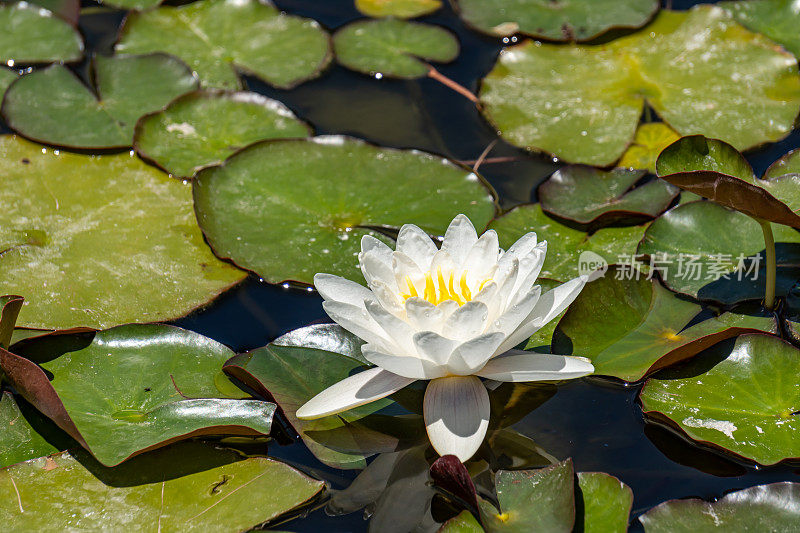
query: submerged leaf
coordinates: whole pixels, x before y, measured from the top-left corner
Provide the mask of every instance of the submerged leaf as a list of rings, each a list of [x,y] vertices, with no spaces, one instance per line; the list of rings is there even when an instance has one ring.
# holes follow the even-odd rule
[[[83,55],[83,42],[77,30],[64,20],[56,16],[50,11],[39,7],[31,3],[21,1],[12,3],[0,2],[0,28],[4,28],[0,35],[0,62],[13,66],[15,64],[43,63],[55,61],[71,62],[80,60]]]

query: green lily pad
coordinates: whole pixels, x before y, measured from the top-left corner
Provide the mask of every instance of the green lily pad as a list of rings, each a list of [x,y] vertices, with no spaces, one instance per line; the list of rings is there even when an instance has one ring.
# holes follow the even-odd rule
[[[18,77],[18,73],[14,70],[3,67],[0,67],[0,101],[2,101],[3,96],[6,90]]]
[[[637,381],[657,370],[693,356],[716,343],[743,333],[764,331],[777,334],[777,326],[772,318],[758,317],[729,313],[686,327],[702,310],[701,306],[677,297],[654,280],[627,278],[619,267],[611,267],[604,277],[587,285],[560,321],[553,342],[553,353],[571,354],[591,358],[596,374],[613,376],[630,382]]]
[[[669,289],[700,299],[730,304],[745,300],[763,298],[766,275],[766,263],[763,257],[764,245],[762,230],[758,223],[748,216],[704,200],[677,206],[654,221],[648,228],[638,249],[638,254],[648,254],[658,265],[661,278]],[[778,225],[773,228],[776,243],[777,265],[776,294],[784,296],[800,276],[800,234],[789,227]]]
[[[363,234],[389,240],[374,228],[390,230],[408,223],[416,224],[429,233],[441,235],[454,217],[461,212],[467,215],[476,227],[484,227],[496,211],[493,193],[475,173],[440,157],[418,152],[376,147],[354,139],[326,136],[307,140],[267,141],[250,146],[227,160],[224,164],[200,171],[193,182],[197,218],[209,242],[219,257],[229,258],[241,267],[254,271],[272,284],[288,279],[311,284],[315,273],[322,272],[340,275],[353,280],[363,280],[356,258]],[[300,177],[304,186],[297,187]]]
[[[501,513],[485,500],[480,500],[480,510],[485,530],[489,533],[500,532],[529,532],[535,530],[551,532],[571,532],[575,521],[574,474],[571,459],[539,470],[515,471],[499,471],[495,477],[495,486]]]
[[[600,45],[562,46],[528,41],[504,50],[494,68],[482,82],[480,97],[483,113],[505,140],[517,146],[544,151],[570,162],[606,166],[618,160],[633,137],[646,101],[668,125],[682,135],[699,134],[721,139],[741,150],[780,139],[791,131],[800,107],[800,79],[796,60],[765,37],[742,28],[723,9],[702,4],[687,12],[661,11],[654,22],[639,32]]]
[[[307,137],[312,133],[311,128],[295,117],[293,113],[280,102],[250,92],[229,92],[205,90],[188,94],[173,101],[165,109],[143,117],[138,122],[133,144],[140,156],[154,163],[174,176],[190,178],[202,168],[219,163],[238,150],[254,142],[265,139]]]
[[[452,61],[459,55],[459,43],[455,36],[446,29],[436,26],[395,19],[356,21],[337,31],[333,38],[335,54],[338,62],[350,69],[367,74],[409,79],[425,77],[431,68],[425,61],[445,63]]]
[[[628,529],[628,521],[633,502],[633,493],[628,486],[615,477],[605,473],[597,472],[579,472],[578,476],[579,488],[584,503],[583,532],[588,533],[625,533]]]
[[[0,468],[60,451],[59,447],[55,446],[49,442],[35,430],[22,413],[14,396],[9,392],[5,391],[0,394]],[[37,418],[46,420],[45,416],[39,415]]]
[[[671,500],[655,507],[639,518],[647,533],[693,533],[701,531],[761,531],[786,532],[795,530],[800,519],[800,483],[781,482],[772,484],[755,486],[727,494],[713,503],[698,499]]]
[[[587,41],[613,28],[637,28],[646,24],[653,16],[659,8],[659,2],[654,0],[520,0],[510,3],[503,0],[457,0],[455,3],[462,17],[468,25],[480,31],[491,35],[508,36],[519,33],[555,41]]]
[[[67,21],[73,26],[77,28],[80,11],[80,0],[27,0],[29,4],[32,4],[43,7],[59,17]]]
[[[643,123],[639,125],[631,145],[626,150],[616,165],[620,167],[647,170],[651,173],[656,173],[656,161],[662,150],[680,138],[677,133],[664,123],[657,122],[655,123]]]
[[[797,30],[800,25],[800,10],[795,0],[740,0],[720,2],[718,5],[730,12],[739,23],[755,32],[761,33],[780,44],[796,56],[800,56],[800,34]]]
[[[181,444],[142,456],[114,469],[102,467],[80,452],[36,459],[0,470],[0,486],[5,497],[0,503],[0,518],[11,531],[135,530],[243,532],[302,505],[321,491],[325,483],[309,477],[285,464],[266,457],[243,458],[238,453],[195,442]]]
[[[800,350],[775,337],[763,335],[745,335],[738,338],[731,352],[722,354],[724,359],[705,372],[690,368],[660,375],[646,383],[640,394],[643,409],[648,416],[665,419],[685,432],[690,438],[725,450],[765,465],[775,464],[786,459],[800,457],[800,442],[796,437],[800,424],[800,419],[796,414],[800,409],[800,385],[794,377],[800,372]]]
[[[795,149],[782,157],[776,161],[768,168],[763,177],[763,179],[768,180],[791,174],[800,174],[800,149]]]
[[[434,12],[441,8],[442,4],[441,0],[355,0],[355,6],[359,12],[369,17],[378,18],[386,17],[407,18],[414,18]]]
[[[207,302],[245,277],[244,273],[215,258],[204,242],[194,217],[190,186],[172,179],[128,154],[89,156],[53,151],[12,136],[1,136],[0,141],[0,160],[4,169],[4,184],[0,196],[4,208],[0,214],[1,269],[0,294],[14,293],[27,297],[17,326],[45,329],[61,329],[79,326],[102,328],[129,322],[170,320],[184,315]]]
[[[115,50],[119,53],[137,54],[164,51],[180,57],[198,74],[204,87],[235,89],[242,86],[236,72],[251,74],[277,87],[288,89],[316,76],[327,66],[331,57],[328,35],[316,21],[282,13],[277,8],[257,0],[243,0],[235,2],[224,0],[201,0],[187,5],[177,6],[163,6],[152,10],[130,13],[123,27]]]
[[[150,9],[160,5],[164,0],[100,0],[102,4],[123,9],[142,11]]]
[[[189,68],[177,58],[162,54],[139,56],[95,57],[93,65],[96,88],[91,89],[83,85],[77,77],[61,64],[23,76],[8,89],[2,108],[2,116],[9,126],[28,138],[54,145],[87,148],[127,147],[131,145],[136,121],[142,115],[160,109],[177,96],[197,88],[198,82]]]
[[[247,396],[231,385],[220,368],[233,354],[228,348],[199,334],[166,325],[126,325],[95,333],[51,336],[17,345],[16,350],[22,357],[0,349],[0,361],[9,379],[24,397],[106,465],[115,465],[141,452],[176,441],[200,435],[249,435],[268,434],[276,405],[262,401],[238,399]],[[30,360],[41,361],[41,368]],[[49,381],[44,371],[53,376]]]
[[[549,214],[583,224],[608,224],[627,219],[653,219],[666,209],[679,193],[678,189],[660,180],[654,180],[635,186],[645,175],[645,170],[632,170],[617,168],[608,171],[580,165],[572,165],[560,169],[538,188],[539,197],[543,210]]]
[[[452,518],[443,524],[437,533],[484,533],[484,530],[472,514],[468,511],[463,511],[456,516]]]
[[[10,65],[19,64],[42,63],[57,61],[72,62],[80,60],[83,55],[83,43],[79,32],[66,21],[56,16],[52,12],[27,2],[17,2],[13,3],[0,3],[0,28],[4,29],[0,36],[0,62]]]
[[[562,281],[566,281],[579,275],[580,256],[586,252],[588,257],[613,263],[632,258],[636,253],[636,248],[644,233],[646,226],[618,227],[603,228],[590,235],[557,222],[546,215],[539,204],[532,204],[517,207],[498,217],[489,224],[489,228],[497,231],[501,247],[506,249],[518,239],[528,232],[536,232],[539,240],[548,240],[548,253],[540,276]]]

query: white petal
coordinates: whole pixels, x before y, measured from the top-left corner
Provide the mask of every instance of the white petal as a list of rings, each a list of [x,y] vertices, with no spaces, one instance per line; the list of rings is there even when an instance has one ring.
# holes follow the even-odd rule
[[[530,253],[537,245],[537,236],[535,232],[529,232],[518,239],[502,256],[499,261],[501,268],[509,266],[513,259],[519,259]]]
[[[500,354],[512,349],[518,344],[529,337],[568,307],[575,299],[585,285],[587,276],[580,276],[561,285],[549,291],[541,296],[529,315],[516,330],[501,344],[496,353]]]
[[[367,344],[362,347],[362,354],[369,362],[374,364],[381,368],[398,375],[412,379],[433,379],[446,375],[446,367],[438,365],[426,359],[416,356],[405,356],[387,353],[374,347],[373,345]]]
[[[446,251],[453,260],[455,266],[460,266],[464,261],[469,251],[477,241],[478,237],[475,229],[469,218],[462,214],[458,214],[450,224],[446,232],[442,243],[441,250]]]
[[[418,331],[431,331],[440,332],[444,319],[444,311],[421,297],[411,297],[406,301],[405,306],[407,321],[412,327]]]
[[[474,296],[472,301],[484,303],[487,307],[488,313],[487,323],[492,323],[504,308],[497,296],[498,286],[493,280],[485,285],[478,294]]]
[[[373,282],[372,291],[374,297],[380,304],[384,308],[388,311],[397,316],[405,316],[404,302],[399,297],[396,291],[388,284],[380,280],[376,280]]]
[[[482,382],[476,376],[455,376],[432,380],[426,389],[424,399],[424,418],[429,439],[435,450],[441,455],[454,455],[463,462],[471,458],[480,447],[487,432],[490,413],[489,396]]]
[[[296,416],[301,419],[316,419],[360,406],[385,397],[403,388],[415,380],[396,375],[379,368],[373,368],[349,377],[324,390],[312,398],[297,410]]]
[[[400,291],[406,294],[410,294],[409,281],[413,285],[418,295],[423,295],[425,287],[425,278],[423,273],[419,266],[410,257],[403,253],[396,251],[392,257],[392,267],[394,278]]]
[[[455,270],[456,266],[449,252],[442,249],[436,252],[433,257],[431,262],[430,271],[435,276],[441,268],[443,275]]]
[[[370,251],[374,251],[377,252],[383,256],[390,258],[392,251],[390,247],[387,244],[371,235],[363,235],[361,242],[361,253],[366,253]]]
[[[435,332],[429,331],[423,331],[414,335],[414,343],[419,354],[438,365],[445,366],[453,351],[459,343],[453,340],[445,338]]]
[[[528,254],[520,258],[519,272],[513,293],[528,292],[535,283],[541,271],[545,261],[547,249],[547,241],[542,241]]]
[[[385,309],[379,303],[370,301],[366,303],[366,309],[371,317],[385,332],[387,337],[390,337],[403,351],[402,355],[415,355],[416,351],[413,342],[413,337],[416,332],[410,325]]]
[[[488,230],[480,237],[474,246],[470,249],[462,266],[462,270],[465,270],[467,275],[467,282],[470,287],[478,285],[494,274],[497,267],[499,252],[499,247],[498,236],[494,230]]]
[[[396,250],[402,252],[414,261],[422,271],[428,271],[433,255],[437,252],[437,248],[435,244],[429,236],[425,232],[415,225],[411,224],[406,224],[400,228],[397,240]]]
[[[496,353],[497,348],[502,342],[505,336],[502,332],[494,332],[479,336],[463,343],[453,350],[448,363],[448,368],[451,374],[462,375],[467,375],[475,373],[478,370]]]
[[[445,337],[457,340],[470,339],[480,334],[485,330],[488,317],[488,307],[484,303],[477,301],[469,301],[451,314],[444,323],[442,332]]]
[[[495,280],[498,285],[497,299],[500,306],[503,310],[507,307],[507,304],[514,294],[514,289],[516,286],[519,273],[519,260],[515,257],[510,264],[508,270],[495,276]]]
[[[367,342],[388,349],[399,349],[396,344],[371,317],[363,306],[359,307],[352,305],[339,302],[328,301],[323,303],[323,308],[329,317],[345,329]]]
[[[319,273],[314,276],[314,286],[325,301],[336,301],[358,306],[362,306],[365,299],[374,299],[372,292],[364,286],[350,280],[335,275]]]
[[[375,286],[376,282],[381,282],[394,289],[396,285],[391,262],[391,251],[387,256],[382,252],[374,249],[366,252],[362,252],[359,256],[359,261],[362,273],[370,289]]]
[[[445,300],[436,307],[442,312],[443,320],[447,320],[453,313],[459,309],[458,303],[452,300]]]
[[[552,381],[578,378],[590,374],[594,371],[593,365],[584,358],[535,353],[529,352],[512,351],[508,354],[491,359],[477,375],[498,381],[511,382],[546,381]]]
[[[535,306],[541,295],[541,286],[536,286],[519,300],[520,301],[508,308],[491,326],[492,330],[501,331],[507,336],[513,333],[526,318],[528,317]]]

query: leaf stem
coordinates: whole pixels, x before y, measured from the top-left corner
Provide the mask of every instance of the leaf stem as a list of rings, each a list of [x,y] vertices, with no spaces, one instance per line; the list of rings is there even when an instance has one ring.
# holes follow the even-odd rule
[[[471,101],[477,106],[479,102],[478,98],[471,92],[463,86],[442,74],[432,66],[429,66],[428,76],[460,94]]]
[[[774,238],[770,222],[758,219],[759,224],[760,224],[764,235],[766,259],[766,281],[764,305],[767,309],[772,310],[774,306],[775,300],[776,270],[776,256]]]

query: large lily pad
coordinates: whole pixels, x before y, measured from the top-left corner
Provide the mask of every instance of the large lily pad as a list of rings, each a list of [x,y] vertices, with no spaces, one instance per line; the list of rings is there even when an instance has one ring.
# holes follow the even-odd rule
[[[659,2],[654,0],[520,0],[510,3],[503,0],[457,0],[456,4],[463,19],[472,27],[489,35],[508,36],[519,33],[556,41],[584,41],[589,40],[613,28],[637,28],[646,24],[659,8]]]
[[[265,139],[306,137],[312,133],[310,127],[295,117],[293,113],[280,102],[266,98],[256,93],[211,91],[207,90],[188,94],[170,103],[164,110],[142,117],[136,127],[134,145],[140,156],[155,163],[174,176],[190,178],[202,168],[219,163],[238,150],[254,142]]]
[[[199,334],[166,325],[126,325],[94,333],[50,336],[16,345],[19,356],[0,350],[0,362],[9,379],[26,399],[54,421],[104,464],[115,465],[136,454],[178,440],[209,434],[268,434],[275,405],[257,400],[239,400],[244,395],[231,385],[221,370],[223,363],[233,355],[228,348]],[[41,368],[30,360],[41,361]]]
[[[34,328],[55,329],[83,326],[102,328],[128,322],[168,320],[179,317],[202,305],[243,278],[244,273],[216,259],[205,244],[194,219],[190,186],[172,179],[128,154],[89,156],[55,152],[12,136],[2,136],[0,140],[0,160],[4,169],[4,184],[0,197],[5,208],[0,213],[0,240],[4,252],[1,257],[0,293],[14,293],[27,297],[17,325]]]
[[[33,4],[21,1],[13,3],[0,3],[0,28],[4,28],[0,36],[0,62],[13,66],[15,64],[41,63],[55,61],[71,62],[80,60],[83,54],[83,44],[80,34],[66,21],[56,16],[51,12]]]
[[[455,59],[459,52],[459,43],[455,36],[446,29],[436,26],[395,19],[384,19],[354,22],[337,31],[333,39],[337,61],[348,68],[370,75],[380,74],[385,76],[410,79],[423,77],[428,74],[430,67],[424,60],[446,63]]]
[[[456,214],[465,213],[477,227],[484,227],[496,211],[492,192],[476,174],[439,157],[419,152],[380,148],[356,140],[339,137],[319,137],[311,140],[268,141],[250,146],[227,160],[223,165],[199,171],[194,182],[194,196],[198,220],[209,242],[219,257],[229,258],[242,267],[256,272],[266,280],[273,283],[289,280],[311,283],[315,273],[326,272],[357,280],[363,279],[356,260],[362,236],[370,234],[388,241],[375,228],[390,230],[413,222],[429,233],[441,235]]]
[[[765,465],[775,464],[785,459],[800,457],[800,442],[796,437],[800,424],[800,419],[796,414],[800,409],[800,385],[794,377],[800,374],[800,350],[775,337],[763,335],[745,335],[738,338],[731,352],[721,354],[725,358],[705,372],[692,367],[662,375],[647,382],[640,395],[644,411],[647,415],[667,420],[682,430],[692,439],[715,446]]]
[[[615,477],[601,472],[578,472],[579,491],[582,497],[584,514],[582,531],[586,533],[625,533],[628,529],[629,517],[633,502],[633,494],[630,488]]]
[[[576,277],[579,273],[579,268],[582,254],[591,252],[592,258],[604,260],[608,263],[617,263],[635,256],[636,248],[644,233],[646,226],[618,227],[603,228],[590,235],[557,222],[546,215],[539,204],[532,204],[517,207],[493,220],[488,227],[497,231],[501,247],[506,249],[525,234],[532,231],[537,233],[538,240],[548,240],[548,251],[541,276],[563,281]]]
[[[140,116],[161,108],[177,96],[197,88],[198,82],[189,68],[177,58],[163,54],[139,56],[95,57],[93,64],[96,87],[91,89],[83,85],[77,77],[62,65],[54,65],[47,69],[31,73],[17,80],[8,90],[2,106],[2,116],[9,126],[28,138],[54,145],[87,148],[106,148],[131,146],[135,123]]]
[[[618,162],[617,167],[648,170],[651,174],[656,172],[656,161],[662,150],[680,138],[677,133],[664,123],[657,122],[640,124],[636,131],[635,137]]]
[[[67,531],[135,530],[236,532],[245,531],[302,505],[322,490],[324,484],[282,463],[266,457],[242,458],[241,454],[199,443],[185,443],[142,456],[114,469],[102,467],[80,452],[71,455],[66,453],[31,460],[0,471],[0,485],[4,497],[0,504],[0,516],[5,528],[14,531],[58,530]]]
[[[632,170],[617,168],[608,171],[580,165],[572,165],[560,169],[538,188],[539,198],[544,211],[555,216],[583,224],[607,224],[626,219],[652,219],[665,210],[678,194],[678,189],[660,180],[653,180],[635,186],[645,175],[645,170]]]
[[[122,53],[145,53],[164,51],[180,57],[198,74],[204,86],[233,89],[241,87],[236,71],[241,71],[258,77],[279,88],[290,88],[318,75],[330,60],[329,37],[316,21],[285,14],[272,6],[257,0],[201,0],[187,5],[177,6],[164,6],[144,12],[134,12],[127,18],[115,51]]]
[[[638,249],[639,254],[648,254],[659,267],[659,274],[667,286],[674,291],[690,295],[696,298],[730,304],[745,300],[763,298],[766,275],[766,262],[763,257],[764,245],[762,230],[758,223],[748,216],[704,200],[680,205],[661,216],[649,226]],[[776,242],[777,264],[777,279],[776,294],[785,295],[800,276],[800,234],[790,228],[778,225],[773,228]]]
[[[50,443],[33,428],[21,411],[16,398],[12,393],[5,391],[0,394],[0,468],[10,465],[59,451],[59,448]],[[46,417],[39,415],[40,421]]]
[[[441,0],[355,0],[355,7],[364,15],[375,18],[387,17],[406,18],[413,18],[431,13],[441,8],[442,4]]]
[[[7,88],[17,79],[18,75],[17,71],[0,66],[0,101],[2,101],[3,96]]]
[[[740,24],[752,30],[763,34],[782,45],[796,56],[800,56],[800,34],[797,30],[800,25],[800,10],[795,0],[739,0],[720,2],[719,5],[730,12]]]
[[[582,46],[560,46],[529,41],[504,50],[491,73],[483,80],[480,97],[485,115],[507,141],[517,146],[544,151],[571,162],[607,166],[618,160],[633,137],[645,103],[649,104],[669,126],[682,135],[699,133],[728,142],[740,150],[782,138],[791,131],[800,107],[800,79],[795,58],[766,38],[741,27],[723,10],[714,6],[698,6],[687,12],[662,11],[648,27],[639,32],[602,45]]]
[[[767,485],[759,485],[727,494],[717,501],[709,502],[695,498],[691,499],[671,500],[655,507],[639,518],[644,526],[646,533],[695,533],[701,531],[760,531],[787,532],[795,530],[800,519],[800,483],[781,482]]]
[[[716,343],[743,333],[763,331],[778,333],[774,319],[729,313],[702,321],[686,328],[701,311],[701,306],[677,297],[654,280],[640,279],[625,279],[624,273],[617,267],[609,270],[605,277],[588,284],[560,321],[553,343],[554,353],[569,353],[590,358],[597,374],[614,376],[627,381],[636,381],[657,370],[693,356]]]

